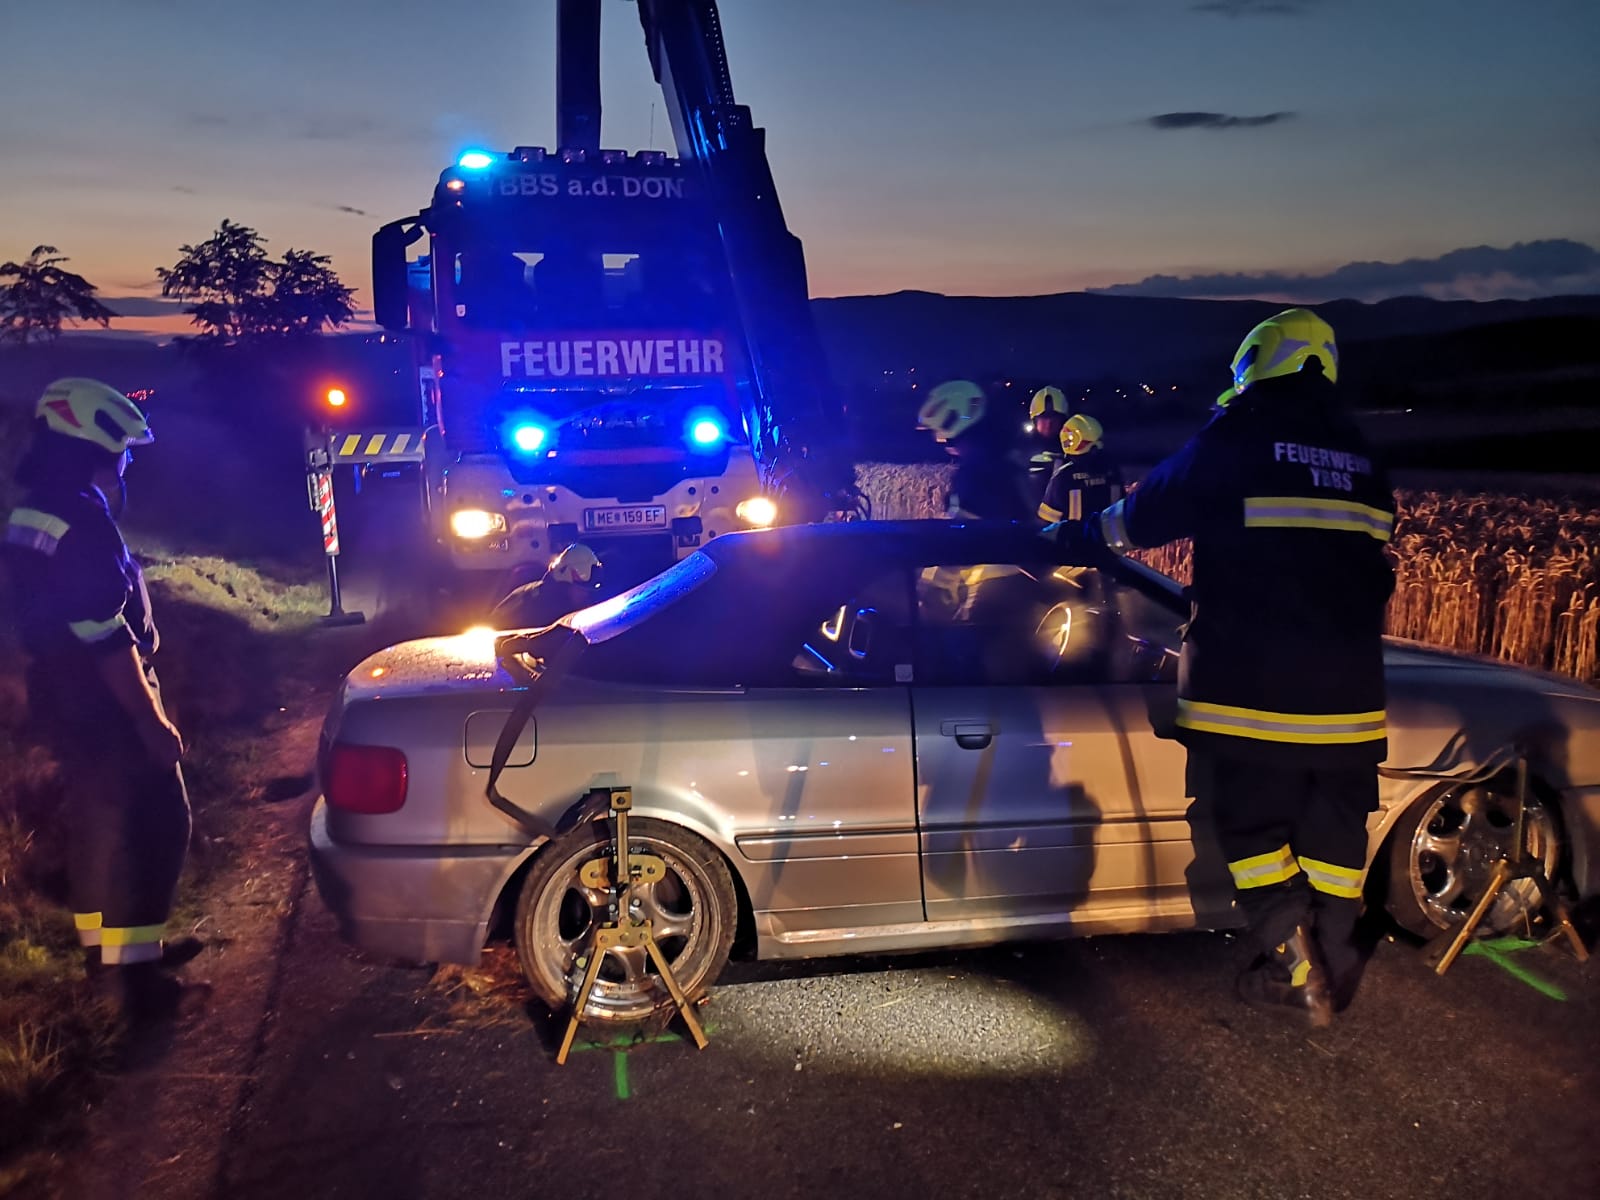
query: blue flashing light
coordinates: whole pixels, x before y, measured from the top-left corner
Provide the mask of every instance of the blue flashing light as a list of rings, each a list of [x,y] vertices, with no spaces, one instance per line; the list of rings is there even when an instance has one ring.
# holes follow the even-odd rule
[[[686,427],[687,440],[696,448],[711,448],[720,444],[726,436],[726,428],[724,422],[716,415],[702,413],[691,416]]]
[[[479,150],[470,150],[465,152],[459,157],[457,165],[463,169],[478,170],[489,167],[494,161],[493,156],[486,152]]]
[[[528,454],[542,449],[548,439],[548,429],[540,424],[529,422],[523,422],[514,426],[511,432],[511,441],[518,450]]]

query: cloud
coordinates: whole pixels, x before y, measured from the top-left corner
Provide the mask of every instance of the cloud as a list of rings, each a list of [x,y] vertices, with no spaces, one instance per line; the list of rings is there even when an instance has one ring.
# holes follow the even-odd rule
[[[190,129],[311,142],[352,142],[425,143],[432,139],[429,132],[387,114],[306,112],[290,106],[279,110],[263,110],[222,112],[189,112],[180,119]]]
[[[1402,295],[1424,295],[1439,299],[1528,298],[1547,295],[1600,293],[1600,249],[1568,239],[1546,239],[1499,248],[1485,245],[1454,250],[1434,258],[1413,258],[1398,262],[1352,262],[1324,274],[1258,273],[1222,273],[1181,278],[1168,275],[1151,276],[1139,281],[1090,290],[1107,294],[1152,296],[1232,298],[1265,297],[1312,302],[1338,298],[1373,300]]]
[[[1146,119],[1143,123],[1160,130],[1201,129],[1221,129],[1264,126],[1295,118],[1294,112],[1276,112],[1255,116],[1239,116],[1212,112],[1189,111],[1159,114]]]
[[[1303,15],[1316,5],[1317,0],[1207,0],[1189,5],[1193,11],[1224,16],[1232,18],[1260,16],[1296,16]]]
[[[323,205],[331,210],[364,218],[373,219],[373,215],[365,210],[353,206],[342,204],[336,204],[334,205]]]
[[[130,296],[128,297],[96,297],[120,318],[181,315],[188,302],[160,297]]]

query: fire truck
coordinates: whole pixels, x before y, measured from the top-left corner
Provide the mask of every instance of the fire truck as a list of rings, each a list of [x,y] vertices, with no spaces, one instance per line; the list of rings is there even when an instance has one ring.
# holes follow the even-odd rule
[[[428,208],[382,227],[373,238],[374,309],[384,330],[408,334],[416,352],[418,429],[334,438],[346,461],[379,457],[398,444],[401,458],[419,459],[430,536],[457,571],[536,577],[563,547],[581,540],[632,575],[660,568],[720,534],[772,524],[858,515],[862,506],[838,438],[843,419],[810,314],[803,253],[780,208],[760,130],[734,99],[715,0],[637,0],[649,61],[664,96],[678,153],[600,148],[600,0],[559,0],[556,146],[468,150],[441,173]]]

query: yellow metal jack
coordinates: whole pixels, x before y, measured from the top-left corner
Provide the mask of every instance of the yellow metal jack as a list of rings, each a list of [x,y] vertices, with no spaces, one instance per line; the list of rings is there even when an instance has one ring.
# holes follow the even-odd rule
[[[629,853],[628,816],[633,804],[630,788],[610,789],[610,811],[615,836],[613,860],[593,860],[582,868],[581,877],[587,887],[618,887],[617,906],[618,918],[597,929],[589,951],[587,966],[556,1060],[559,1066],[566,1062],[606,954],[616,948],[644,947],[700,1050],[709,1043],[689,1001],[652,934],[650,920],[630,917],[629,893],[635,883],[658,881],[666,876],[666,865],[658,856]]]

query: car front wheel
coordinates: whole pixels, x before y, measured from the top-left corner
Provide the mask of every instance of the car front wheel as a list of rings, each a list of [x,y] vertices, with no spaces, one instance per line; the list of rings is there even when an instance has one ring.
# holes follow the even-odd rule
[[[1497,862],[1511,856],[1515,839],[1517,807],[1514,781],[1502,777],[1479,784],[1447,786],[1430,791],[1413,804],[1396,825],[1389,844],[1389,882],[1387,907],[1398,924],[1413,933],[1427,938],[1463,923],[1486,891]],[[1537,861],[1551,879],[1562,860],[1559,827],[1548,806],[1529,803],[1524,822],[1523,857]],[[1533,881],[1521,878],[1503,887],[1478,928],[1484,933],[1502,933],[1514,929],[1537,910],[1541,901]]]
[[[629,821],[630,853],[659,857],[667,868],[661,879],[633,884],[629,907],[634,918],[649,920],[653,936],[680,985],[692,999],[713,982],[727,963],[737,923],[737,904],[728,867],[718,852],[701,837],[672,825],[645,817]],[[616,890],[588,886],[580,876],[585,863],[613,858],[613,831],[609,822],[588,822],[552,841],[538,853],[522,887],[516,911],[515,940],[523,970],[541,1000],[557,1012],[575,1003],[596,930],[615,917]],[[583,1019],[588,1023],[623,1024],[645,1020],[672,1000],[644,946],[613,949],[607,952]]]

